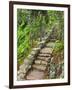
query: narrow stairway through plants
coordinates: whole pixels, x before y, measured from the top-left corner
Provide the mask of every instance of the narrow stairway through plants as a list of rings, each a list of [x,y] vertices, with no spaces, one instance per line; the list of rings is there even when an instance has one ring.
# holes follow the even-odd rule
[[[39,53],[34,61],[33,65],[32,63],[32,68],[28,71],[26,76],[26,80],[30,80],[43,79],[49,79],[49,74],[50,70],[49,72],[50,68],[49,70],[50,65],[51,57],[52,59],[52,54],[55,43],[54,42],[51,42],[47,43],[45,47],[41,49]]]

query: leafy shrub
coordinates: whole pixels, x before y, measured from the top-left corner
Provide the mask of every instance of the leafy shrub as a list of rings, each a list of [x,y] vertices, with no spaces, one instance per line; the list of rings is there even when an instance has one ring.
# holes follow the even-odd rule
[[[62,41],[57,40],[55,43],[54,52],[55,53],[61,52],[64,48],[64,42]]]

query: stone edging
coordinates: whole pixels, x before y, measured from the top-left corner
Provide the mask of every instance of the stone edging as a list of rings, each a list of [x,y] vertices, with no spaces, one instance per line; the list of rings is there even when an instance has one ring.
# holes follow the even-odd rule
[[[27,59],[24,59],[24,63],[20,66],[18,71],[17,74],[17,80],[24,80],[25,77],[29,69],[31,69],[32,65],[32,63],[33,63],[35,58],[38,54],[40,50],[44,47],[45,47],[45,45],[48,41],[48,37],[46,37],[43,39],[44,40],[38,43],[38,48],[33,48],[30,54]]]

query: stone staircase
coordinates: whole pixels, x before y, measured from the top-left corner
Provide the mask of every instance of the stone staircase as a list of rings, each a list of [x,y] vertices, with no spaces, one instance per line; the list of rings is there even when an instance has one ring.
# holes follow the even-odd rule
[[[55,41],[58,39],[54,38],[55,34],[54,37],[52,32],[51,34],[46,37],[44,37],[42,41],[38,43],[38,47],[37,48],[33,48],[33,49],[27,59],[25,59],[23,64],[20,66],[18,71],[17,72],[17,79],[18,81],[25,80],[35,80],[46,79],[50,79],[54,77],[55,69],[55,64],[54,66],[53,61],[54,59],[52,55],[55,45]]]
[[[48,78],[49,67],[51,58],[52,58],[52,54],[54,46],[55,45],[54,42],[49,42],[51,43],[47,43],[45,47],[41,49],[39,53],[34,61],[34,62],[31,69],[29,71],[26,76],[26,80],[32,80],[41,79]],[[47,77],[46,78],[46,76],[47,76]]]

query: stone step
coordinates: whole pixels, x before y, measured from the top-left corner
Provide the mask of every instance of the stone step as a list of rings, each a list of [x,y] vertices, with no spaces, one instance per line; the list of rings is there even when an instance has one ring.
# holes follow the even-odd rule
[[[50,48],[54,48],[55,46],[55,42],[50,42],[46,44],[46,47]]]
[[[44,57],[38,56],[37,59],[45,61],[49,62],[47,61],[51,59],[51,57]]]
[[[33,48],[32,52],[33,51],[36,51],[41,49],[39,48]]]
[[[38,59],[33,62],[36,64],[41,64],[41,60],[38,60]]]
[[[45,57],[50,57],[52,55],[45,53],[39,53],[38,56]]]
[[[48,62],[46,61],[41,61],[41,62],[42,65],[46,65],[47,67]]]
[[[41,48],[40,53],[51,54],[52,54],[53,50],[52,48],[48,48],[46,47],[42,49]]]
[[[55,39],[50,39],[50,42],[55,42],[57,40]]]
[[[30,71],[29,71],[28,75],[26,77],[27,80],[39,80],[44,78],[44,72],[43,71],[39,71],[35,69],[34,69]]]
[[[33,68],[41,71],[45,71],[46,69],[46,65],[42,65],[34,64],[32,66]]]
[[[39,60],[35,60],[34,64],[35,63],[36,64],[47,65],[49,63],[47,61]]]

